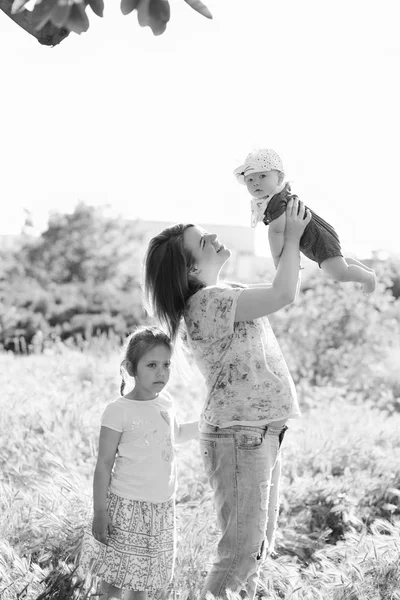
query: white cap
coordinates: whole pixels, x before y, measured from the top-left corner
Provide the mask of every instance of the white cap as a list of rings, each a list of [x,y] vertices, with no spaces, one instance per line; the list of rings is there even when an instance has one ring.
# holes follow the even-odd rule
[[[283,173],[284,171],[282,162],[280,157],[274,150],[263,148],[264,149],[259,149],[252,152],[246,157],[244,164],[234,170],[234,174],[239,182],[243,184],[245,183],[245,176],[252,173],[276,170]]]

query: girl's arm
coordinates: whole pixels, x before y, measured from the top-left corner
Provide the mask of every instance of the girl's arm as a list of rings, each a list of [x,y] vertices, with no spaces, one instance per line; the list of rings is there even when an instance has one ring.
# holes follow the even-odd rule
[[[114,463],[119,441],[121,436],[121,432],[116,431],[108,427],[102,426],[100,432],[98,456],[94,475],[93,486],[93,503],[94,513],[106,510],[106,498],[112,470]]]
[[[269,224],[268,231],[269,242],[271,251],[271,254],[274,261],[275,268],[277,268],[284,244],[284,233],[286,225],[286,213],[284,213]]]
[[[93,488],[93,499],[94,513],[92,527],[92,534],[100,543],[107,544],[107,534],[111,534],[112,530],[112,522],[107,510],[106,499],[112,469],[114,462],[121,433],[110,428],[102,426],[100,432],[99,449],[97,462],[94,475]]]
[[[286,213],[285,242],[276,273],[271,287],[260,287],[244,289],[237,301],[235,316],[235,321],[250,321],[271,314],[292,303],[296,296],[298,283],[300,259],[299,243],[304,230],[311,218],[311,214],[308,210],[304,219],[306,210],[304,204],[296,198],[292,198],[288,203]]]
[[[199,436],[199,421],[188,422],[183,424],[179,424],[175,418],[174,428],[175,426],[175,443],[182,443],[193,439],[197,439]]]

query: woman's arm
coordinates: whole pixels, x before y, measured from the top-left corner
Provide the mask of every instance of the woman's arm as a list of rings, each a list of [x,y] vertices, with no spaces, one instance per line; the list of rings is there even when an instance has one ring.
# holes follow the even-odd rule
[[[308,210],[304,219],[306,209],[303,203],[295,197],[288,202],[286,213],[285,241],[275,277],[270,288],[266,287],[248,288],[243,290],[238,299],[235,314],[235,321],[247,321],[262,317],[277,311],[293,302],[295,298],[298,283],[300,259],[299,246],[300,239],[304,230],[311,218],[311,214]]]
[[[249,284],[245,287],[252,288],[261,288],[265,289],[267,288],[271,288],[273,284],[271,283],[266,282],[264,283]],[[297,297],[299,292],[301,281],[301,272],[299,272],[297,285],[296,292],[296,299]]]
[[[268,231],[269,242],[272,256],[274,262],[275,268],[277,268],[284,244],[284,234],[286,223],[286,211],[276,219],[269,224]]]
[[[225,281],[223,282],[233,288],[243,288],[266,287],[271,287],[273,283],[261,282],[263,283],[244,284],[240,284],[235,282]]]

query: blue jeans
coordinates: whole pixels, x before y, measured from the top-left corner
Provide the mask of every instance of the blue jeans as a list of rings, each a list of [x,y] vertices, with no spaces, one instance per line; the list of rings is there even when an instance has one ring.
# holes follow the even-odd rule
[[[217,548],[217,553],[200,596],[200,600],[205,600],[207,591],[226,600],[226,589],[247,595],[252,600],[255,596],[260,565],[267,555],[273,552],[279,507],[279,485],[281,469],[280,449],[287,426],[279,427],[269,425],[261,427],[237,426],[222,428],[203,424],[200,431],[200,444],[205,470],[214,493],[214,503],[221,532],[221,536]]]

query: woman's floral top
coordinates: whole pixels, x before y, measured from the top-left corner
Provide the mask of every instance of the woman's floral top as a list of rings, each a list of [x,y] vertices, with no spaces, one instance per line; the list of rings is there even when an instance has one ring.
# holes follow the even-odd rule
[[[208,392],[201,419],[213,425],[224,427],[240,424],[245,425],[264,425],[277,420],[301,415],[299,408],[294,384],[283,356],[267,317],[260,318],[253,321],[234,322],[237,301],[244,288],[233,288],[224,284],[203,288],[192,296],[188,301],[184,316],[188,334],[188,340],[198,366],[206,380]]]

